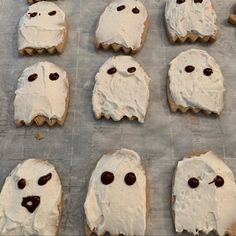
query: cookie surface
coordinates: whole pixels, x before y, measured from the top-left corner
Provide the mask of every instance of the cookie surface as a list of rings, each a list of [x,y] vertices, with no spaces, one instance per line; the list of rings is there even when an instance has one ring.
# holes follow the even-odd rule
[[[236,222],[236,189],[235,180],[232,172],[222,159],[210,151],[204,154],[195,155],[190,158],[185,158],[181,161],[178,162],[174,179],[172,195],[173,204],[172,206],[176,231],[179,233],[186,231],[196,235],[201,232],[208,234],[213,231],[220,235],[224,235],[227,233],[234,236],[236,232],[233,226]]]
[[[166,4],[165,13],[165,18],[167,29],[171,42],[185,42],[186,40],[194,42],[197,40],[204,41],[202,42],[215,41],[217,38],[218,30],[217,21],[217,17],[214,9],[210,0],[167,0]]]
[[[17,89],[15,93],[16,95],[14,103],[14,115],[15,121],[18,126],[24,125],[30,125],[34,122],[38,125],[42,125],[46,122],[51,126],[57,123],[61,125],[64,123],[67,113],[69,101],[69,82],[67,77],[67,73],[62,69],[54,64],[49,62],[39,62],[25,69],[18,81]]]
[[[170,68],[168,74],[168,98],[171,110],[175,112],[178,110],[185,112],[192,109],[195,113],[200,111],[204,111],[208,113],[214,113],[219,115],[223,109],[225,88],[224,87],[224,78],[222,74],[221,70],[219,66],[211,56],[206,52],[202,50],[192,49],[186,51],[179,54],[170,64]]]
[[[97,119],[99,119],[104,116],[107,119],[112,119],[115,121],[119,121],[125,116],[131,120],[136,118],[139,122],[143,123],[146,115],[149,99],[150,94],[149,91],[149,87],[150,79],[143,69],[132,57],[128,56],[117,56],[109,59],[104,63],[97,74],[95,79],[96,83],[93,92],[93,96],[92,100],[93,106],[93,110]]]
[[[60,179],[53,165],[48,162],[43,160],[29,159],[17,165],[17,166],[6,179],[0,195],[0,235],[57,235],[62,211],[62,188]]]
[[[18,28],[18,49],[21,54],[26,54],[41,53],[45,51],[52,53],[59,52],[57,53],[62,53],[65,47],[67,36],[67,29],[65,13],[54,3],[45,1],[41,1],[32,5],[31,5],[26,13],[20,20]]]
[[[142,3],[138,0],[113,0],[107,7],[101,16],[97,27],[96,34],[96,46],[102,48],[107,49],[111,47],[116,51],[122,50],[126,53],[134,53],[138,51],[143,45],[147,32],[149,23],[147,11]]]
[[[144,235],[146,226],[146,176],[143,168],[141,164],[141,160],[139,156],[136,152],[126,149],[122,149],[113,153],[104,155],[99,161],[95,169],[92,174],[87,195],[86,200],[84,205],[87,223],[92,234],[92,231],[98,235],[102,235],[106,232],[108,232],[112,235],[117,235],[121,234],[126,235]]]

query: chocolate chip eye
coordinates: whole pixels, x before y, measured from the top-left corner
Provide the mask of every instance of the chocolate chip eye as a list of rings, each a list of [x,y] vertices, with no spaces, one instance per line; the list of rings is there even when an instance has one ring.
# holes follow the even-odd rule
[[[52,175],[51,173],[48,174],[39,178],[38,183],[38,185],[42,186],[46,184],[47,184],[47,182],[51,179]]]
[[[37,12],[32,12],[34,13],[28,13],[31,18],[35,17],[36,15],[37,17]]]
[[[120,5],[122,6],[117,7],[117,11],[121,11],[125,9],[125,5]]]
[[[130,172],[131,173],[127,173],[124,179],[125,183],[130,186],[134,184],[136,181],[136,177],[134,173]]]
[[[190,73],[194,71],[195,69],[195,67],[190,65],[189,65],[185,67],[185,71],[188,73]]]
[[[19,180],[17,184],[19,189],[24,189],[26,185],[26,180],[22,178],[22,179]]]
[[[38,78],[38,74],[35,73],[33,74],[28,77],[28,81],[31,82],[32,82]]]
[[[135,14],[137,14],[141,11],[136,7],[132,9],[132,12]]]
[[[206,70],[205,68],[203,72],[206,76],[210,76],[213,72],[214,71],[210,68],[206,68]]]
[[[136,68],[135,67],[131,67],[126,70],[130,73],[134,73],[136,70]]]
[[[222,187],[224,185],[224,181],[223,177],[219,176],[216,176],[214,180],[208,184],[210,184],[215,183],[216,187]]]
[[[51,16],[56,15],[56,11],[52,11],[47,14]]]
[[[117,71],[118,70],[114,67],[112,68],[111,68],[106,72],[111,75],[116,73]]]
[[[193,177],[189,179],[188,182],[189,187],[193,188],[197,188],[199,185],[199,180],[196,178]]]
[[[58,79],[59,78],[59,74],[55,72],[56,73],[50,73],[49,78],[50,80],[54,81]]]
[[[202,3],[204,1],[202,0],[194,0],[194,3]]]
[[[106,171],[107,172],[103,172],[103,174],[101,176],[101,181],[104,185],[108,185],[112,183],[114,181],[114,177],[113,173]]]
[[[180,4],[184,3],[186,1],[184,0],[176,0],[177,3]]]

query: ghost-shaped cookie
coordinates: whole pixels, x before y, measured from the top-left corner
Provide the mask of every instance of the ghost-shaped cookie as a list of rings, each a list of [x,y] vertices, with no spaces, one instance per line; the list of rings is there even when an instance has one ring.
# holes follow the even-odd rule
[[[206,51],[193,49],[182,52],[170,63],[170,68],[168,74],[168,98],[171,110],[174,112],[178,110],[185,112],[190,109],[196,113],[201,110],[206,112],[207,114],[211,113],[220,114],[223,109],[224,91],[225,93],[224,82],[224,78],[221,71],[219,65],[215,62],[214,58],[209,55]]]
[[[96,32],[96,46],[102,48],[107,49],[111,47],[115,51],[123,50],[126,53],[134,53],[138,51],[143,45],[148,30],[149,24],[148,15],[147,11],[141,1],[137,0],[113,0],[106,8],[100,17]]]
[[[146,177],[145,172],[142,166],[140,157],[136,152],[126,149],[122,149],[105,155],[101,158],[92,174],[90,181],[86,200],[84,205],[87,223],[90,231],[102,236],[105,232],[109,232],[112,235],[144,235],[146,226]],[[88,235],[91,232],[87,232]]]
[[[93,96],[92,100],[93,104],[93,110],[97,119],[99,119],[104,116],[107,120],[111,118],[115,121],[120,121],[123,117],[127,117],[131,120],[137,118],[139,122],[143,123],[146,115],[148,105],[149,97],[149,87],[150,79],[141,66],[132,57],[128,56],[117,56],[109,59],[103,64],[96,76],[95,81],[96,81],[93,92]]]
[[[17,126],[26,125],[30,125],[34,122],[38,125],[42,125],[46,122],[51,126],[57,123],[63,125],[67,114],[69,99],[69,83],[68,79],[67,74],[64,70],[52,63],[46,61],[37,63],[25,69],[22,74],[18,81],[14,103],[14,116]]]
[[[204,41],[202,42],[215,41],[217,38],[218,30],[217,21],[217,17],[214,9],[212,5],[211,0],[167,0],[166,4],[165,13],[165,17],[167,29],[171,41],[174,42],[178,41],[180,42],[184,42],[188,40],[193,42],[197,40]]]
[[[28,10],[23,17],[21,17],[18,28],[18,49],[20,53],[25,54],[32,54],[36,52],[41,53],[45,51],[52,53],[59,52],[57,53],[62,53],[65,47],[67,36],[67,29],[65,13],[54,3],[50,1],[40,1],[30,6]]]
[[[57,235],[62,211],[62,188],[60,179],[53,165],[46,161],[33,159],[29,159],[17,165],[17,166],[6,179],[0,194],[0,235]]]
[[[231,235],[235,235],[236,231],[235,225],[236,221],[236,189],[235,180],[232,172],[222,159],[210,151],[200,155],[194,155],[190,158],[185,158],[181,161],[178,162],[174,179],[172,197],[172,205],[175,227],[178,234],[184,231],[190,232],[195,235],[201,232],[207,234],[213,231],[217,233],[217,235],[224,235],[228,233]]]
[[[234,25],[236,25],[236,7],[235,5],[233,14],[230,15],[228,19],[228,22]]]

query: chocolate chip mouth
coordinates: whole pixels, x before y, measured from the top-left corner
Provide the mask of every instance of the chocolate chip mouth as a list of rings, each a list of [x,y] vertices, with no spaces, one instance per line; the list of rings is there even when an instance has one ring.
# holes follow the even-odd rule
[[[22,200],[22,201],[21,205],[27,209],[30,213],[32,213],[36,210],[40,203],[40,197],[38,196],[27,196],[29,197],[24,197]]]

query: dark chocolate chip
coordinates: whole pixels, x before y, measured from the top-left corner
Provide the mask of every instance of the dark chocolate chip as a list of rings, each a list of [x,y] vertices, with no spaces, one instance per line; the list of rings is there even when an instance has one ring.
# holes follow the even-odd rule
[[[117,11],[123,11],[121,10],[125,9],[125,5],[120,5],[122,6],[117,7]]]
[[[186,1],[184,0],[176,0],[177,3],[180,4],[184,3]]]
[[[222,187],[224,184],[224,179],[220,176],[216,176],[215,181],[216,188],[217,187]]]
[[[135,67],[131,67],[126,70],[130,73],[134,73],[136,70],[136,68]]]
[[[44,185],[51,179],[52,175],[51,173],[48,174],[39,178],[38,183],[38,185],[42,186],[43,185]]]
[[[135,14],[137,14],[141,11],[136,7],[132,9],[132,12]]]
[[[32,82],[38,78],[38,74],[34,73],[36,74],[33,74],[28,77],[28,81],[31,82]]]
[[[205,70],[203,71],[206,76],[210,76],[213,72],[214,71],[210,68],[205,68],[207,69],[203,69]]]
[[[190,65],[189,65],[185,67],[185,71],[188,73],[190,73],[194,71],[195,69],[195,67]]]
[[[194,3],[202,3],[204,1],[202,0],[194,0]]]
[[[59,78],[59,74],[55,72],[56,73],[50,73],[49,77],[50,79],[50,80],[54,81],[58,79]]]
[[[24,197],[22,201],[21,205],[27,209],[30,213],[33,213],[39,205],[40,203],[40,197],[38,196],[27,196],[29,197]]]
[[[220,176],[216,176],[214,180],[208,184],[210,184],[215,183],[216,187],[222,187],[224,184],[224,179]]]
[[[32,18],[36,16],[37,16],[37,12],[32,12],[34,13],[28,13],[30,16]]]
[[[52,11],[47,14],[51,16],[56,15],[56,11]]]
[[[193,188],[197,188],[199,185],[199,180],[196,178],[193,177],[189,179],[188,182],[189,187]]]
[[[111,75],[116,73],[117,71],[117,70],[114,66],[112,69],[111,67],[108,71],[107,69],[107,73]]]
[[[107,172],[103,172],[103,174],[101,176],[101,181],[104,185],[108,185],[112,183],[114,181],[114,177],[113,173],[106,171]]]
[[[130,186],[134,184],[136,181],[136,177],[134,173],[130,172],[131,173],[127,173],[124,180],[125,180],[125,183]]]
[[[26,185],[26,183],[25,178],[24,180],[23,178],[19,180],[18,183],[18,188],[20,189],[24,189]]]

